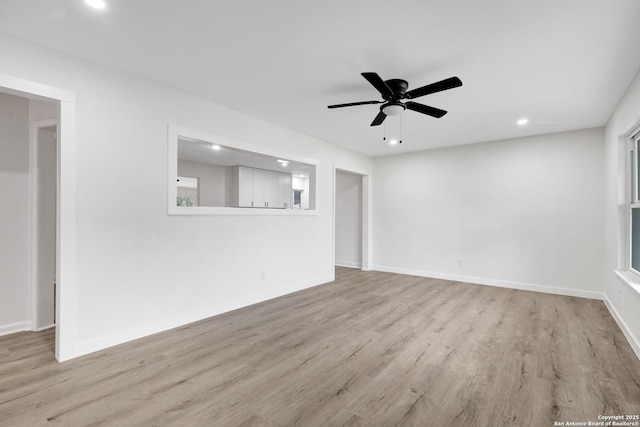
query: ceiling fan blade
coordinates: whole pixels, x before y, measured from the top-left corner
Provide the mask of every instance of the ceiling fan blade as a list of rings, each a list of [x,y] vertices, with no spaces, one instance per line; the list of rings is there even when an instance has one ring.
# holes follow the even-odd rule
[[[409,101],[404,104],[408,109],[414,111],[431,116],[436,118],[440,118],[446,114],[447,114],[447,111],[443,110],[433,107],[421,104],[415,102]]]
[[[362,105],[373,104],[379,104],[385,102],[383,101],[365,101],[361,102],[348,103],[342,104],[330,105],[327,107],[331,109],[336,108],[340,108],[345,107]]]
[[[374,119],[370,126],[377,126],[383,123],[383,122],[387,116],[384,112],[380,111],[376,117]]]
[[[393,94],[393,92],[381,77],[377,73],[373,72],[364,72],[360,74],[380,92],[385,99],[390,98]]]
[[[406,94],[406,98],[411,99],[438,92],[450,89],[457,87],[462,86],[461,80],[457,77],[450,77],[450,78],[408,91]]]

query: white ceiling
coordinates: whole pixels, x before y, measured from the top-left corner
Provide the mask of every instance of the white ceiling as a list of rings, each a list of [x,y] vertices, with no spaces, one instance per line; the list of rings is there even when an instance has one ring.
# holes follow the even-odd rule
[[[380,155],[591,127],[603,125],[640,67],[640,46],[637,29],[640,21],[640,0],[410,0],[400,1],[378,0],[234,0],[108,0],[104,12],[87,8],[82,0],[0,0],[0,32],[46,45],[180,90],[248,114],[371,155]],[[384,127],[369,127],[378,110],[377,104],[331,110],[326,105],[379,99],[379,95],[359,73],[375,71],[384,79],[401,78],[409,81],[410,89],[456,75],[464,82],[463,87],[431,95],[416,100],[450,112],[440,120],[406,110],[402,120],[402,145],[390,147],[382,142]],[[531,119],[525,128],[514,125],[520,116]]]
[[[315,176],[315,166],[310,164],[299,162],[289,159],[283,159],[271,156],[264,155],[227,146],[222,146],[203,141],[182,138],[178,140],[178,159],[224,166],[234,166],[238,165],[293,174],[299,177],[306,177]],[[212,149],[212,145],[217,145],[221,148],[217,151]],[[288,162],[284,167],[278,160],[285,160]]]

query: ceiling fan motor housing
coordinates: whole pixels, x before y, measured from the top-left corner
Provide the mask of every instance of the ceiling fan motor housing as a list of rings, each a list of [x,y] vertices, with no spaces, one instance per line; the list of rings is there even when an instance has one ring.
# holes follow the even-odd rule
[[[389,96],[384,97],[388,102],[384,103],[380,108],[381,111],[388,116],[393,116],[401,114],[406,108],[404,104],[400,102],[408,88],[408,81],[401,79],[390,79],[385,81],[386,84],[393,93]]]
[[[408,82],[402,79],[391,79],[384,81],[394,94],[388,97],[389,100],[395,99],[396,100],[403,98],[404,93],[408,90]]]

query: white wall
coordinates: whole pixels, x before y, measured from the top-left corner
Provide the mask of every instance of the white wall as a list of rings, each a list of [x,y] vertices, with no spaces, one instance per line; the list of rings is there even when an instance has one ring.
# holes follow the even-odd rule
[[[640,293],[618,277],[613,271],[617,269],[624,269],[626,262],[626,250],[625,245],[627,198],[626,185],[625,144],[625,134],[633,126],[640,125],[640,74],[638,74],[630,86],[607,123],[605,130],[605,192],[604,225],[604,291],[610,308],[640,357]]]
[[[54,322],[54,285],[56,281],[56,204],[57,162],[56,132],[55,128],[43,128],[38,130],[37,143],[37,225],[35,229],[37,234],[37,258],[36,287],[37,301],[35,329],[40,329],[52,326]]]
[[[361,268],[362,266],[362,177],[359,175],[337,171],[336,176],[335,237],[335,251],[336,265]]]
[[[0,203],[0,334],[29,329],[30,325],[29,299],[31,282],[30,267],[30,213],[29,138],[29,101],[24,98],[0,93],[0,192],[2,199]]]
[[[29,103],[29,121],[32,122],[56,119],[58,115],[57,111],[58,111],[57,105],[55,103],[36,100],[30,98]]]
[[[598,297],[601,293],[603,175],[603,129],[587,130],[484,143],[374,159],[374,264],[377,269],[575,295]],[[460,258],[462,267],[456,264]]]
[[[226,201],[226,186],[227,176],[230,172],[228,167],[206,163],[178,159],[178,176],[195,177],[199,178],[199,196],[200,206],[207,206],[222,207],[227,206]]]
[[[66,289],[74,303],[67,313],[74,339],[72,346],[64,343],[66,357],[75,356],[261,300],[328,281],[333,278],[333,162],[359,170],[371,170],[371,160],[367,157],[191,96],[37,46],[0,35],[0,72],[75,92],[76,96],[76,254],[75,289]],[[167,216],[167,127],[169,123],[234,140],[259,144],[281,152],[318,160],[318,216]],[[305,236],[305,244],[300,246],[300,236]]]

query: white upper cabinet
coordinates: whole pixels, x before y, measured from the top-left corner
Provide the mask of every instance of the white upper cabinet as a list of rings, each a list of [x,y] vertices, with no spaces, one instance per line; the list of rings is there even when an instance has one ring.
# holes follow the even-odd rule
[[[254,169],[253,194],[254,207],[277,208],[278,206],[279,182],[278,172],[260,169]]]
[[[292,208],[292,178],[291,174],[242,166],[234,166],[232,169],[232,206],[241,207],[276,208],[287,209]]]
[[[231,194],[231,205],[237,207],[253,207],[253,190],[254,172],[253,168],[238,166],[232,168],[232,186],[233,190]]]

